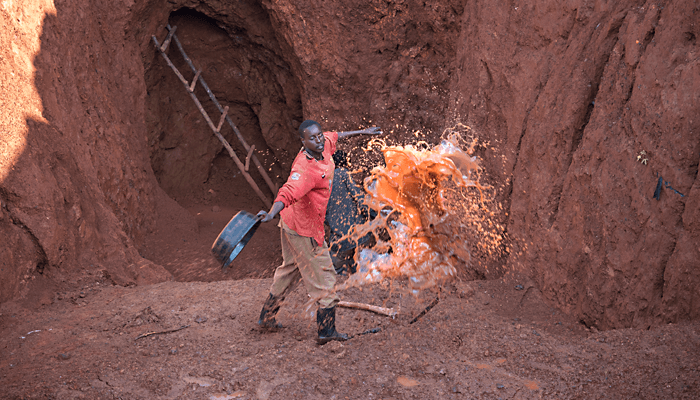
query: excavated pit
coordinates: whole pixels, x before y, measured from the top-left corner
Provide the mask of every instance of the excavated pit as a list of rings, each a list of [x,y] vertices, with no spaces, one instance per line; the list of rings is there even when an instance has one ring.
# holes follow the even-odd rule
[[[241,0],[236,2],[177,0],[13,0],[0,3],[0,258],[0,373],[3,398],[126,398],[130,399],[293,398],[696,398],[700,388],[700,263],[700,118],[699,2],[695,1],[469,1]],[[390,144],[435,143],[445,128],[465,123],[480,140],[475,152],[502,208],[493,216],[511,239],[513,249],[498,266],[506,275],[444,284],[437,306],[411,325],[428,303],[379,284],[344,292],[344,299],[401,309],[396,320],[348,309],[338,311],[337,326],[346,333],[377,332],[317,347],[315,324],[304,316],[305,291],[294,291],[278,316],[287,329],[266,334],[253,329],[271,280],[245,279],[270,276],[281,257],[277,226],[263,225],[229,271],[223,274],[208,248],[230,217],[241,208],[255,213],[262,205],[204,123],[184,89],[154,48],[150,35],[165,38],[167,24],[178,25],[178,35],[220,100],[227,104],[247,141],[263,151],[259,156],[277,184],[283,183],[298,143],[293,127],[304,118],[318,119],[327,129],[349,130],[374,124],[384,127]],[[341,145],[355,158],[363,154],[361,139]],[[169,54],[190,80],[191,75],[171,47]],[[223,132],[238,153],[243,150],[228,130]],[[266,192],[264,181],[252,170],[253,179]]]
[[[0,175],[0,229],[7,245],[1,248],[0,301],[30,298],[49,304],[56,287],[73,284],[84,274],[127,287],[170,280],[230,279],[216,272],[207,248],[224,223],[240,208],[255,212],[263,207],[205,125],[182,86],[154,48],[150,35],[165,37],[167,23],[176,26],[184,46],[221,102],[227,104],[247,141],[262,150],[259,157],[277,184],[284,182],[291,158],[299,147],[293,127],[304,118],[318,119],[329,129],[346,130],[375,124],[384,127],[391,143],[435,142],[445,128],[464,122],[483,143],[476,152],[504,210],[495,218],[505,225],[515,250],[500,267],[530,275],[551,304],[597,328],[642,327],[699,317],[698,212],[699,97],[697,5],[689,3],[656,4],[627,1],[609,5],[552,2],[544,6],[460,2],[330,2],[243,1],[237,2],[139,1],[126,4],[50,2],[5,4],[2,63],[3,128],[6,133]],[[266,276],[278,261],[275,226],[256,235],[266,244],[240,261],[251,269],[240,276]],[[360,140],[343,144],[353,157],[362,153]],[[169,54],[190,79],[192,75],[170,47]],[[244,152],[228,130],[223,132],[239,154]],[[264,181],[253,171],[253,179],[266,192]],[[659,198],[651,197],[661,181]]]

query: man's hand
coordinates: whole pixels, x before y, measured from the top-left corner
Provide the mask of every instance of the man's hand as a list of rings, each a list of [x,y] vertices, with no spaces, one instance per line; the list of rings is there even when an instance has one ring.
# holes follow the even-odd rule
[[[383,132],[380,127],[370,127],[372,128],[367,128],[363,130],[363,133],[369,135],[382,135],[383,133]]]
[[[273,219],[274,219],[277,214],[284,208],[284,204],[280,201],[276,201],[272,206],[269,212],[262,210],[257,213],[257,217],[261,218],[261,222],[268,222]]]
[[[257,213],[257,217],[259,217],[262,223],[263,222],[268,222],[274,218],[274,217],[270,215],[267,211],[262,210]]]

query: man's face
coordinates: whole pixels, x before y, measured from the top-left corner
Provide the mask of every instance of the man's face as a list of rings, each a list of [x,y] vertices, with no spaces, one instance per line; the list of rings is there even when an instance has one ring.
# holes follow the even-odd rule
[[[325,138],[319,127],[316,125],[312,125],[303,131],[303,136],[301,139],[303,144],[306,149],[314,153],[322,153],[324,149],[325,142]]]

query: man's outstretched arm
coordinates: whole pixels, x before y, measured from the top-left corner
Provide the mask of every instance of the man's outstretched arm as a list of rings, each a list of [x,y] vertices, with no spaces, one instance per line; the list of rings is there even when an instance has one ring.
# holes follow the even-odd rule
[[[355,136],[363,134],[370,135],[380,135],[383,133],[380,127],[370,127],[372,128],[367,128],[362,130],[352,131],[337,132],[338,136],[339,139],[344,138]]]

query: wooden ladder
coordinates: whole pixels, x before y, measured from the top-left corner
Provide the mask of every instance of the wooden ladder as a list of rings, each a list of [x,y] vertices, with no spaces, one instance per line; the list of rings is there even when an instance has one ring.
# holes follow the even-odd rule
[[[206,83],[201,75],[202,69],[197,70],[192,62],[185,52],[175,33],[177,27],[167,25],[168,33],[162,44],[158,42],[156,35],[151,35],[157,49],[183,84],[212,131],[221,142],[251,187],[267,207],[271,208],[271,201],[260,189],[248,172],[251,159],[268,186],[274,196],[278,189],[277,185],[272,181],[256,155],[254,154],[255,146],[249,146],[234,123],[227,114],[229,107],[222,107]],[[187,81],[182,74],[172,62],[166,53],[171,41],[174,41],[182,56],[194,74],[191,82]],[[199,82],[221,114],[216,127],[194,92],[195,86]],[[228,142],[220,133],[225,121],[233,130],[247,154],[244,164],[235,153]]]

